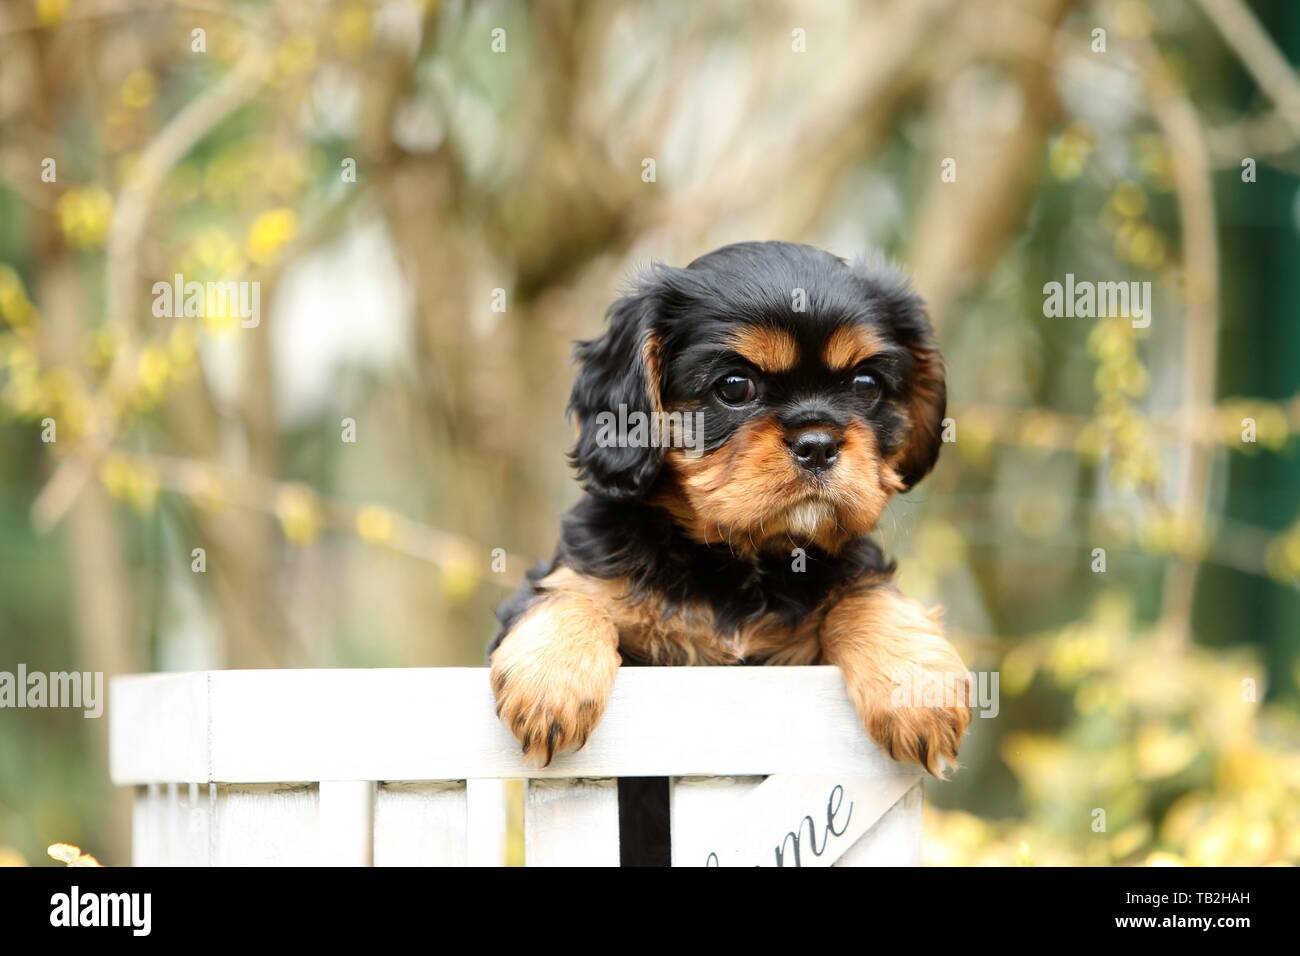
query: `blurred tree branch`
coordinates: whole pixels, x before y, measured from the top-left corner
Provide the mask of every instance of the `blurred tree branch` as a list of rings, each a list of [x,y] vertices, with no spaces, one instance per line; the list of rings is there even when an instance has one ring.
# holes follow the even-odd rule
[[[1056,63],[1057,29],[1074,5],[1073,0],[1025,0],[1001,12],[1025,27],[1021,36],[1035,43],[1030,56],[1015,55],[1007,67],[1008,76],[1019,92],[1022,113],[1014,128],[995,137],[986,136],[987,125],[971,121],[966,128],[979,131],[951,148],[960,170],[956,182],[944,182],[940,176],[940,155],[932,157],[927,191],[921,203],[907,256],[919,288],[924,289],[935,326],[942,330],[951,318],[957,301],[999,258],[1022,217],[1037,174],[1055,107],[1052,78]]]
[[[254,45],[227,76],[179,112],[162,130],[140,156],[115,203],[108,241],[106,276],[106,313],[121,331],[122,341],[106,381],[92,405],[92,418],[80,447],[72,457],[63,459],[32,505],[32,520],[38,530],[47,531],[58,523],[108,448],[117,429],[124,394],[135,380],[139,358],[137,329],[138,247],[155,197],[169,171],[207,134],[255,94],[267,77],[268,61],[265,51]]]
[[[119,465],[145,472],[161,489],[183,496],[195,507],[219,517],[226,506],[249,510],[278,519],[288,538],[296,544],[310,543],[323,530],[334,531],[432,565],[445,572],[462,573],[486,564],[491,550],[480,542],[414,520],[386,507],[373,504],[352,504],[319,493],[299,483],[279,481],[250,472],[236,472],[214,465],[210,459],[111,451],[112,460]],[[508,570],[494,575],[481,577],[506,589],[518,585],[527,562],[522,557],[501,552]]]
[[[1169,144],[1182,238],[1182,276],[1188,316],[1184,327],[1182,408],[1189,430],[1194,427],[1197,409],[1212,405],[1216,394],[1219,327],[1219,302],[1220,260],[1211,163],[1199,116],[1189,97],[1170,76],[1153,44],[1141,45],[1144,83],[1155,120]],[[1161,617],[1163,635],[1173,649],[1183,645],[1189,638],[1198,564],[1194,561],[1173,560],[1167,571]],[[1172,508],[1185,521],[1193,520],[1208,508],[1213,449],[1201,444],[1189,444],[1178,467],[1176,484],[1172,490]]]
[[[1255,80],[1261,90],[1273,103],[1277,117],[1285,123],[1295,138],[1300,139],[1300,83],[1294,70],[1262,27],[1249,7],[1241,0],[1198,0],[1200,6],[1235,53],[1241,65]]]

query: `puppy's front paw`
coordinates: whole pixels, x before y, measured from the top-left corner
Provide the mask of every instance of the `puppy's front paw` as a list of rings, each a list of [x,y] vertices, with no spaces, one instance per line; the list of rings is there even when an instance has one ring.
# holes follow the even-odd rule
[[[827,661],[842,667],[849,695],[866,731],[895,759],[916,762],[936,776],[942,776],[944,762],[955,766],[960,741],[969,724],[970,676],[954,648],[942,636],[939,610],[930,611],[891,588],[881,587],[855,592],[832,610],[823,626],[822,639]]]
[[[617,637],[607,617],[591,602],[559,595],[530,610],[491,656],[491,680],[498,714],[520,743],[527,761],[538,766],[547,766],[556,754],[582,748],[605,710],[621,660],[616,648]]]
[[[911,699],[905,688],[895,685],[892,693],[882,701],[880,694],[865,689],[852,695],[864,727],[870,735],[893,759],[918,763],[935,777],[943,777],[944,764],[955,767],[961,740],[969,724],[970,712],[964,698],[954,694],[943,698],[941,703],[926,703]]]

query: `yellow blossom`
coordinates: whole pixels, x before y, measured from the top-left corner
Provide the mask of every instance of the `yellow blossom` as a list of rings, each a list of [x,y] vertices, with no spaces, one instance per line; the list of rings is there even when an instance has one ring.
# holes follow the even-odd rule
[[[1110,202],[1115,211],[1125,218],[1135,218],[1143,215],[1147,208],[1147,196],[1141,185],[1131,180],[1125,180],[1116,187],[1110,198]]]
[[[170,372],[169,363],[166,351],[161,346],[149,345],[141,350],[137,364],[137,380],[144,397],[153,402],[162,395],[168,381]]]
[[[35,316],[35,311],[28,297],[18,274],[13,268],[7,265],[0,265],[0,319],[15,328],[21,328],[27,326]]]
[[[216,280],[235,276],[244,271],[246,264],[238,243],[228,232],[216,226],[200,230],[191,241],[182,260],[180,271],[190,277]]]
[[[136,69],[130,73],[123,84],[120,94],[122,105],[129,109],[138,110],[147,107],[155,99],[157,84],[152,73],[144,69]]]
[[[393,514],[387,509],[377,506],[364,506],[358,510],[356,517],[356,526],[359,537],[368,544],[385,544],[392,540],[394,528]]]
[[[82,248],[93,248],[101,245],[107,233],[112,214],[113,204],[111,195],[102,187],[88,187],[77,189],[71,189],[59,198],[56,209],[60,227],[71,246]]]
[[[456,553],[442,565],[439,581],[444,596],[452,603],[460,603],[472,596],[478,584],[479,574],[472,560],[467,554]]]
[[[54,843],[47,848],[47,852],[50,857],[71,867],[98,867],[102,866],[96,858],[73,845],[64,843]]]
[[[284,246],[296,236],[298,224],[296,214],[290,208],[280,207],[266,212],[257,217],[250,227],[247,242],[248,257],[254,262],[260,265],[266,265],[274,261]]]
[[[1198,744],[1191,734],[1176,730],[1163,723],[1148,723],[1138,729],[1135,746],[1138,775],[1145,780],[1161,779],[1172,776],[1186,768],[1198,754]]]
[[[366,49],[371,39],[371,15],[366,6],[360,3],[349,3],[335,15],[333,26],[335,40],[340,50],[346,54],[354,54]]]
[[[284,535],[292,544],[307,545],[316,540],[320,533],[322,519],[317,498],[311,490],[302,485],[286,485],[278,493],[275,505],[275,510]]]
[[[38,22],[45,27],[53,27],[62,23],[66,17],[69,4],[69,0],[35,0],[34,6]]]
[[[1067,181],[1077,179],[1081,174],[1093,147],[1093,136],[1086,127],[1075,125],[1069,128],[1052,142],[1049,148],[1048,158],[1049,168],[1056,179]]]
[[[305,33],[300,33],[293,36],[280,46],[276,56],[276,65],[281,75],[290,76],[311,70],[316,61],[316,44],[313,37]]]

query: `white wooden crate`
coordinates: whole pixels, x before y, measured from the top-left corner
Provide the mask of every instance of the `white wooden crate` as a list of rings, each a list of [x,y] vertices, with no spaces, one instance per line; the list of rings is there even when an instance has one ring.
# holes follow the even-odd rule
[[[864,734],[846,694],[841,674],[833,667],[623,668],[607,711],[585,747],[540,770],[525,764],[515,740],[496,717],[486,668],[219,671],[115,678],[110,687],[111,776],[115,784],[136,787],[133,850],[137,865],[497,865],[503,861],[504,779],[526,779],[525,854],[528,865],[619,865],[618,777],[670,777],[673,865],[777,865],[871,865],[915,865],[920,853],[921,777],[919,769],[889,760]]]

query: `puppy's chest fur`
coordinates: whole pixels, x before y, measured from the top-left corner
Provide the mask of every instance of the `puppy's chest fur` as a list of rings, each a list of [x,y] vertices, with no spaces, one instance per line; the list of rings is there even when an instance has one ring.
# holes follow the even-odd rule
[[[615,624],[624,663],[653,665],[814,664],[820,660],[820,635],[826,612],[846,592],[887,582],[894,568],[870,540],[860,539],[833,556],[812,549],[798,555],[781,551],[755,559],[739,558],[724,546],[703,545],[686,539],[658,509],[633,503],[617,504],[588,497],[564,517],[560,546],[551,564],[536,571],[500,612],[502,630],[492,648],[530,607],[554,594],[581,594],[605,610]]]
[[[719,665],[751,663],[801,665],[816,663],[820,650],[818,639],[823,610],[819,608],[795,622],[770,612],[735,624],[724,624],[710,605],[697,601],[675,606],[656,594],[637,594],[634,585],[627,578],[605,579],[586,577],[562,566],[536,583],[542,593],[564,592],[585,594],[608,612],[618,632],[620,648],[626,662],[653,665]]]

